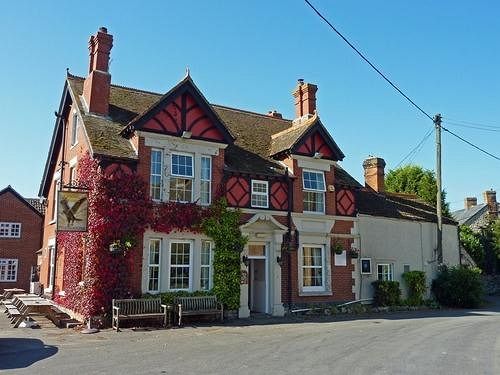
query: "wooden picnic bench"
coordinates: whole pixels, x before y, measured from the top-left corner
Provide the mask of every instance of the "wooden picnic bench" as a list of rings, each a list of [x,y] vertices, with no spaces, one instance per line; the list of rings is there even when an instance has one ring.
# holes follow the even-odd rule
[[[182,322],[182,316],[205,315],[220,314],[220,320],[223,321],[223,305],[217,301],[217,296],[199,296],[195,297],[176,297],[174,300],[174,304],[177,308],[178,322],[179,327]]]
[[[167,322],[167,306],[161,303],[161,299],[160,298],[148,299],[112,299],[112,326],[118,333],[119,329],[119,324],[120,320],[149,319],[158,317],[163,318],[163,325],[166,326]]]

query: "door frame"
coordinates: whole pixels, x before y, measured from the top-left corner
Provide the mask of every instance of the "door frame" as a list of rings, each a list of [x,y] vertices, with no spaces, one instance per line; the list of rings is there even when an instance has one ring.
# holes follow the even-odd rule
[[[264,245],[265,251],[265,255],[263,256],[248,255],[249,262],[253,259],[257,259],[264,260],[265,267],[265,313],[270,315],[269,292],[270,285],[269,280],[269,254],[270,246],[269,242],[257,241],[253,241],[248,243],[248,245]],[[248,295],[250,304],[248,305],[252,305],[253,299],[253,288],[251,291],[251,284],[253,281],[253,274],[254,270],[252,265],[251,275],[249,275],[248,291],[249,291]]]

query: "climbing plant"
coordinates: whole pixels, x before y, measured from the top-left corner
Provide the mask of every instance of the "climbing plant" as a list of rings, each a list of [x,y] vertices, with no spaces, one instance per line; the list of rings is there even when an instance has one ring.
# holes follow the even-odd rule
[[[238,211],[229,210],[224,200],[218,200],[210,207],[206,208],[193,203],[168,202],[156,204],[151,203],[146,182],[135,172],[125,173],[120,169],[112,174],[106,174],[100,166],[99,160],[93,158],[87,153],[79,162],[77,183],[81,187],[88,189],[88,229],[87,233],[71,232],[61,232],[57,234],[58,253],[64,255],[64,295],[56,294],[55,298],[58,303],[79,313],[86,318],[104,313],[110,309],[112,298],[123,298],[133,295],[130,275],[142,262],[142,247],[139,241],[147,227],[159,232],[169,233],[174,230],[205,233],[215,241],[214,266],[214,292],[227,308],[234,309],[239,306],[240,254],[246,240],[241,234],[239,227],[240,215]],[[117,253],[110,252],[110,245],[122,249]]]
[[[209,215],[204,219],[202,224],[203,232],[213,239],[215,245],[213,266],[214,268],[214,284],[213,291],[220,301],[225,305],[227,309],[233,310],[238,308],[240,304],[240,286],[241,270],[240,255],[242,250],[247,241],[247,237],[243,236],[239,228],[240,222],[240,212],[236,210],[228,210],[226,199],[220,199],[211,207]]]

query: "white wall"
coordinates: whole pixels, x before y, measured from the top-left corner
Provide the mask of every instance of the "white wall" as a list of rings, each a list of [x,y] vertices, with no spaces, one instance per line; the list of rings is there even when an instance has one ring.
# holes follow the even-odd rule
[[[411,270],[420,270],[426,272],[429,289],[437,270],[436,256],[435,252],[437,241],[435,223],[413,221],[363,215],[358,215],[358,221],[360,255],[356,269],[356,298],[371,298],[373,294],[372,282],[377,280],[377,263],[392,263],[394,268],[394,280],[399,282],[404,296],[406,295],[406,286],[402,278],[405,264],[409,265]],[[449,265],[455,265],[459,263],[459,249],[457,227],[452,225],[443,225],[443,262]],[[371,258],[372,264],[372,273],[368,275],[360,275],[360,258]]]

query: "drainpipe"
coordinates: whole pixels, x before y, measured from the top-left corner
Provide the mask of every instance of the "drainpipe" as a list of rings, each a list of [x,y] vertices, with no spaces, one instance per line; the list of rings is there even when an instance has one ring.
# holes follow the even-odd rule
[[[285,176],[287,181],[288,187],[288,200],[287,221],[287,225],[288,229],[287,234],[288,239],[287,250],[287,273],[288,295],[288,309],[290,312],[292,305],[291,274],[291,235],[292,217],[291,217],[293,201],[293,185],[292,181],[290,177],[288,168],[286,168]]]
[[[64,183],[63,182],[64,177],[65,155],[66,128],[66,122],[65,124],[63,113],[59,113],[55,112],[55,116],[61,121],[62,127],[61,160],[60,165],[60,169],[59,190],[63,187]],[[55,230],[56,234],[54,250],[54,266],[53,270],[54,274],[51,296],[52,301],[54,299],[56,286],[57,264],[57,251],[58,247],[57,240],[57,214],[56,217],[56,228]],[[57,201],[53,203],[57,206]],[[49,273],[50,271],[50,264],[49,266]],[[58,208],[53,208],[56,210]],[[58,197],[58,194],[55,195]],[[49,278],[50,280],[50,273]]]

